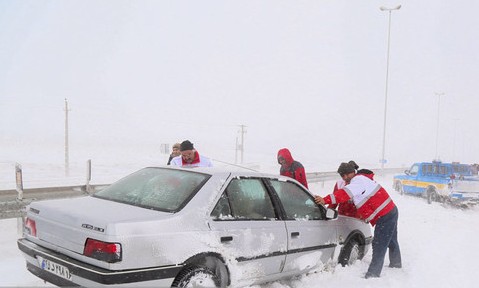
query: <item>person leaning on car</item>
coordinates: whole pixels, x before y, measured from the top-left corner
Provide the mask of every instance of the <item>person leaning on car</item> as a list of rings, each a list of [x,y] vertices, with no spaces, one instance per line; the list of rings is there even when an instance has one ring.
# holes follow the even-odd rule
[[[302,164],[298,161],[294,160],[290,152],[287,148],[283,148],[278,151],[277,158],[278,164],[281,164],[280,171],[280,175],[289,177],[294,179],[301,183],[304,187],[308,188],[308,184],[307,182],[305,170]]]
[[[211,160],[208,158],[200,155],[196,149],[195,149],[193,144],[188,140],[184,140],[180,145],[180,149],[181,155],[176,157],[171,160],[171,164],[175,166],[188,167],[213,167]]]
[[[352,199],[357,209],[357,217],[369,223],[374,227],[374,237],[372,245],[373,254],[371,263],[365,276],[366,279],[380,276],[386,252],[389,247],[389,267],[398,268],[402,267],[401,255],[397,235],[398,209],[385,189],[380,185],[364,174],[356,174],[355,167],[350,163],[341,163],[338,169],[338,172],[344,181],[349,184],[329,195],[325,197],[315,196],[315,202],[318,204],[336,204],[346,202]]]
[[[339,204],[331,204],[327,207],[335,210],[337,207],[338,214],[351,217],[357,217],[357,210],[352,199],[347,201]],[[347,162],[352,165],[356,171],[356,174],[361,174],[373,180],[374,180],[374,172],[368,169],[362,169],[358,170],[359,168],[355,161],[351,160],[351,161]],[[336,183],[333,189],[333,193],[340,189],[344,188],[345,184],[346,185],[350,183],[341,178]]]

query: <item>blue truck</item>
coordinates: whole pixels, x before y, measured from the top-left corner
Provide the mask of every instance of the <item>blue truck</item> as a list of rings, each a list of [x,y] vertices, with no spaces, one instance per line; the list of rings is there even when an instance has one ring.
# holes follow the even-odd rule
[[[437,202],[446,202],[446,201],[463,204],[474,204],[479,203],[479,187],[478,164],[463,164],[456,162],[448,163],[444,163],[440,161],[433,161],[431,162],[422,162],[414,163],[409,170],[405,170],[404,174],[395,175],[393,179],[393,188],[401,194],[407,193],[425,197],[428,203]]]

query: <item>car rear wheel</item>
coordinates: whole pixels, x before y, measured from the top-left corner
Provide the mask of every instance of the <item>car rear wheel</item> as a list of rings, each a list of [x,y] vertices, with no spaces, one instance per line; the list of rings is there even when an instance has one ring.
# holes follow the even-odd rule
[[[184,288],[201,287],[220,287],[220,281],[216,274],[213,271],[206,267],[198,266],[192,266],[187,268],[180,272],[180,273],[175,280],[172,287]]]
[[[435,190],[431,189],[432,190],[428,190],[427,195],[427,203],[430,204],[433,202],[438,202],[439,200],[439,196]]]
[[[361,259],[361,251],[360,246],[357,240],[350,240],[344,247],[342,253],[341,251],[339,262],[343,267],[353,265],[356,261]]]

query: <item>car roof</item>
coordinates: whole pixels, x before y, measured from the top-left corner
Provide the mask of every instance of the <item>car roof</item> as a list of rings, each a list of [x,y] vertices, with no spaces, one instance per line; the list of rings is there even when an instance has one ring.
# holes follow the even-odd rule
[[[216,167],[184,167],[165,165],[159,166],[150,166],[146,168],[158,168],[180,170],[189,171],[201,173],[210,175],[219,176],[227,176],[231,175],[233,177],[262,177],[279,179],[283,179],[294,180],[278,174],[277,175],[269,173],[265,173],[242,167],[238,166]]]

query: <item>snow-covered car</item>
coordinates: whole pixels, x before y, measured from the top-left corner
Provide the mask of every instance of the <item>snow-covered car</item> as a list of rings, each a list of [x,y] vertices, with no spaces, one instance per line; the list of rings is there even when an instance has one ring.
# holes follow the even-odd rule
[[[257,284],[292,277],[326,265],[349,264],[363,257],[370,247],[372,237],[369,225],[357,219],[340,216],[335,211],[314,203],[312,195],[301,184],[287,177],[249,172],[219,170],[212,168],[187,169],[168,167],[148,167],[138,171],[89,196],[74,198],[32,202],[27,208],[23,237],[16,243],[26,258],[27,269],[36,276],[59,286],[117,286],[124,285],[166,287],[235,287]]]

